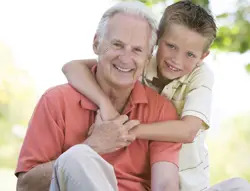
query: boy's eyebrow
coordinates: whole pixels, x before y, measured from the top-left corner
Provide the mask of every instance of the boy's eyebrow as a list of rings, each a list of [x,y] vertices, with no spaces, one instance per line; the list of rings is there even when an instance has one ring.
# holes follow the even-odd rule
[[[165,43],[173,45],[177,47],[178,49],[178,45],[173,42],[166,40],[164,40]]]

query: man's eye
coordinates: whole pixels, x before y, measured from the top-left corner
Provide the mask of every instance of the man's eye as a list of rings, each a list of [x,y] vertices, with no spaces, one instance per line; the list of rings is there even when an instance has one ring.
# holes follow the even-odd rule
[[[117,48],[122,48],[122,44],[118,43],[113,43],[113,46]]]

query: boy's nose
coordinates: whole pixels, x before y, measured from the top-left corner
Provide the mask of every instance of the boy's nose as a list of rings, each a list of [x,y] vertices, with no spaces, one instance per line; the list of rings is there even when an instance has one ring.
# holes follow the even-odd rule
[[[172,60],[175,65],[180,65],[182,62],[182,57],[181,53],[177,52],[179,53],[175,53],[177,54],[173,55]]]

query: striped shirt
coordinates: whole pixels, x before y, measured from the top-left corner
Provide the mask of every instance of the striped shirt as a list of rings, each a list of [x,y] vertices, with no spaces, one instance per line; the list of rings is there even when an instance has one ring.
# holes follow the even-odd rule
[[[143,83],[157,91],[158,93],[167,97],[173,102],[177,110],[179,117],[181,118],[185,116],[194,116],[200,118],[203,122],[201,129],[192,143],[185,144],[184,143],[180,152],[179,164],[180,186],[180,191],[202,191],[209,187],[209,170],[208,151],[205,142],[205,132],[209,127],[210,109],[212,98],[213,75],[211,70],[204,63],[200,66],[195,68],[192,72],[179,78],[160,88],[156,87],[153,81],[157,76],[157,66],[155,56],[144,72]]]

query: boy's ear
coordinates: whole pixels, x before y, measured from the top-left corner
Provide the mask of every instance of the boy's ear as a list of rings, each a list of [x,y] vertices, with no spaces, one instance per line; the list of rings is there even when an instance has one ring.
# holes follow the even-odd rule
[[[98,55],[99,53],[99,40],[97,35],[95,34],[93,42],[93,49],[94,53]]]
[[[200,59],[200,60],[197,65],[198,66],[202,64],[202,62],[204,59],[205,58],[209,55],[210,51],[207,51],[203,53]]]
[[[202,60],[208,56],[210,52],[211,51],[208,51],[204,52],[201,58],[201,60]]]

